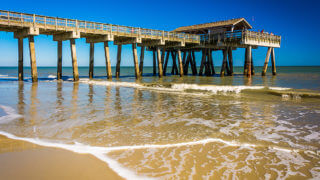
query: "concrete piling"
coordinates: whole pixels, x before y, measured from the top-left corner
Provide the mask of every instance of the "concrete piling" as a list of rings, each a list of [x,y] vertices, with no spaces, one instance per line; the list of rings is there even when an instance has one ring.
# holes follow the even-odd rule
[[[89,79],[92,79],[94,74],[94,43],[90,43],[90,52],[89,67]]]
[[[24,77],[23,72],[23,38],[18,38],[18,79],[19,81],[23,81],[23,75]]]
[[[228,50],[228,58],[229,62],[230,74],[228,75],[233,76],[233,72],[234,74],[233,69],[233,60],[232,49],[231,46]]]
[[[122,44],[118,45],[117,53],[117,57],[116,72],[116,78],[119,78],[120,76],[120,70],[121,56],[122,45],[120,45]]]
[[[155,50],[151,51],[153,52],[153,74],[155,77],[156,73],[156,55]]]
[[[73,77],[74,81],[78,81],[79,79],[78,64],[77,62],[76,49],[75,39],[70,39],[70,45],[71,53],[72,61],[73,73]]]
[[[248,52],[247,50],[247,57],[248,55],[247,60],[247,77],[251,77],[251,63],[252,57],[251,59],[252,53],[252,48],[253,47],[249,46],[247,48]]]
[[[221,50],[223,51],[223,60],[221,68],[220,75],[222,78],[225,74],[225,72],[227,64],[227,50],[225,49]]]
[[[267,67],[268,69],[268,64],[270,57],[270,56],[272,49],[273,48],[269,47],[266,55],[264,66],[262,72],[262,76],[265,76],[266,75]]]
[[[140,61],[139,68],[140,74],[142,77],[143,71],[144,57],[145,47],[146,46],[142,46],[141,49],[140,57]]]
[[[110,56],[109,49],[109,45],[108,41],[105,41],[104,44],[105,59],[106,63],[106,67],[107,77],[108,79],[112,79],[112,72],[111,67]]]
[[[161,48],[157,47],[157,53],[158,67],[158,73],[159,77],[162,77],[163,76],[162,61],[160,49]]]
[[[60,80],[62,77],[62,41],[57,41],[57,46],[58,44],[57,49],[58,52],[57,53],[57,80]]]
[[[140,76],[138,61],[137,51],[137,47],[136,43],[133,43],[132,45],[133,55],[134,64],[135,72],[135,76],[137,80],[138,78],[139,80]],[[161,67],[162,69],[162,66]]]
[[[32,82],[37,82],[38,80],[37,69],[36,60],[35,49],[34,40],[34,36],[30,36],[28,38],[29,40],[29,44],[30,58],[31,72]]]
[[[170,53],[170,51],[167,51],[165,60],[164,65],[163,71],[163,75],[166,76],[166,72],[169,59]]]
[[[275,75],[276,75],[276,70],[275,59],[275,55],[274,48],[272,48],[271,56],[272,68],[272,74]]]
[[[177,50],[179,65],[180,73],[180,77],[182,77],[184,73],[183,70],[183,65],[181,57],[181,53],[180,49]]]

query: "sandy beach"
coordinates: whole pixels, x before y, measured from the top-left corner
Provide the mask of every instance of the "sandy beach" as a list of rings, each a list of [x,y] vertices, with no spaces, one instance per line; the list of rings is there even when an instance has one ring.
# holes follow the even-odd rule
[[[93,156],[84,154],[79,154],[60,149],[44,147],[36,145],[26,142],[9,139],[3,136],[0,136],[0,160],[1,164],[0,169],[1,179],[12,180],[22,180],[20,179],[29,180],[54,180],[58,179],[62,180],[66,179],[70,180],[77,179],[75,180],[100,179],[122,179],[105,164]]]

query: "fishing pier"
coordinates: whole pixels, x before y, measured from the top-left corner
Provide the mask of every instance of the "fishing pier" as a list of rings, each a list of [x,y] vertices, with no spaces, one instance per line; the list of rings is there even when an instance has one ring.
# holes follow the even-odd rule
[[[120,78],[120,73],[121,53],[122,45],[131,44],[132,48],[135,73],[137,79],[141,77],[143,72],[144,55],[145,51],[153,51],[153,74],[161,77],[166,75],[167,67],[170,54],[173,60],[172,73],[180,76],[187,75],[190,66],[193,75],[201,75],[212,76],[216,74],[214,67],[212,56],[213,51],[223,51],[223,61],[221,67],[220,76],[233,75],[233,62],[232,51],[238,48],[245,48],[244,75],[251,77],[254,73],[254,68],[252,58],[252,49],[256,49],[260,46],[268,48],[262,73],[262,76],[266,75],[269,60],[271,55],[272,71],[273,75],[276,75],[275,55],[274,48],[280,48],[281,37],[279,36],[267,33],[250,31],[251,25],[243,18],[241,18],[196,25],[180,27],[172,31],[164,31],[124,26],[70,19],[7,11],[0,10],[0,31],[14,32],[14,38],[18,39],[18,79],[23,80],[23,39],[28,37],[29,45],[32,82],[38,81],[35,48],[35,36],[42,34],[53,36],[53,40],[57,42],[57,79],[62,79],[62,41],[70,41],[70,45],[73,71],[73,78],[75,82],[79,80],[78,66],[76,52],[76,39],[85,38],[90,45],[89,74],[89,78],[93,78],[94,74],[94,47],[95,43],[104,43],[104,47],[107,78],[111,80],[112,76],[109,49],[109,42],[112,41],[117,47],[116,71],[115,76]],[[202,51],[202,56],[199,72],[196,64],[195,51]],[[141,47],[140,57],[138,58],[137,46]]]

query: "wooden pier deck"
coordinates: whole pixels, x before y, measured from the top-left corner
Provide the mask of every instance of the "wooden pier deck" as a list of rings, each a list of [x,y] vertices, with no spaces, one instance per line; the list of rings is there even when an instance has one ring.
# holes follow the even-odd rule
[[[252,27],[244,18],[216,22],[186,27],[181,27],[173,31],[164,31],[133,27],[62,18],[7,11],[0,10],[0,31],[14,32],[14,37],[18,39],[19,58],[18,73],[19,80],[23,80],[23,38],[29,38],[30,59],[32,80],[37,82],[37,72],[35,51],[34,44],[34,37],[41,34],[53,36],[53,40],[58,42],[58,57],[57,78],[61,80],[62,72],[62,41],[69,40],[70,42],[73,71],[74,80],[77,81],[79,78],[76,52],[75,39],[81,38],[85,38],[87,43],[90,43],[89,77],[93,79],[94,49],[94,43],[104,42],[107,78],[112,78],[108,41],[112,41],[118,48],[116,71],[116,77],[120,77],[121,49],[122,44],[132,44],[133,55],[136,79],[141,77],[143,69],[144,55],[145,48],[153,51],[154,74],[156,74],[156,67],[158,64],[158,73],[159,77],[165,76],[169,57],[171,54],[173,61],[173,67],[172,74],[178,74],[181,76],[188,74],[188,67],[191,67],[193,75],[200,75],[204,74],[210,76],[215,74],[212,57],[212,51],[222,50],[224,55],[222,67],[220,75],[233,75],[233,67],[232,50],[239,48],[246,48],[246,55],[244,72],[249,78],[252,74],[253,65],[251,59],[252,50],[260,46],[268,47],[264,69],[261,75],[265,75],[270,55],[272,60],[273,70],[273,74],[276,75],[274,48],[280,48],[281,37],[268,33],[249,31]],[[202,51],[202,57],[199,74],[197,68],[194,51]],[[140,63],[138,59],[137,45],[141,47]]]

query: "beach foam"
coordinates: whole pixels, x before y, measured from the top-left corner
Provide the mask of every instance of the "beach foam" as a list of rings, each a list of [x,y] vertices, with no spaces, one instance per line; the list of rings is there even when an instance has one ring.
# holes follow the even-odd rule
[[[143,84],[132,82],[121,82],[105,81],[101,81],[85,79],[81,79],[80,82],[83,83],[95,85],[105,86],[109,86],[126,87],[142,89],[157,90],[165,92],[187,92],[193,94],[197,91],[201,91],[201,92],[205,91],[210,93],[211,94],[226,94],[233,93],[238,94],[242,92],[244,90],[261,90],[265,89],[270,90],[276,90],[280,91],[289,90],[290,88],[275,87],[253,86],[240,86],[208,85],[189,84],[181,83],[163,84],[147,84],[149,83]],[[202,93],[196,93],[200,95]],[[191,91],[193,92],[188,92]]]
[[[239,93],[243,90],[252,90],[263,89],[266,87],[260,86],[225,86],[207,85],[188,84],[173,84],[172,87],[173,89],[182,90],[197,90],[208,91],[212,93],[216,94],[220,92],[225,93],[231,92],[235,93]]]
[[[0,117],[0,124],[4,124],[9,122],[15,119],[19,118],[23,117],[22,116],[14,112],[16,111],[12,108],[8,106],[6,106],[0,105],[0,108],[4,110],[3,111],[7,114],[5,115]]]
[[[48,75],[48,78],[56,78],[58,76],[54,75],[50,75],[52,74]]]
[[[14,79],[18,77],[6,75],[0,74],[0,79]]]

